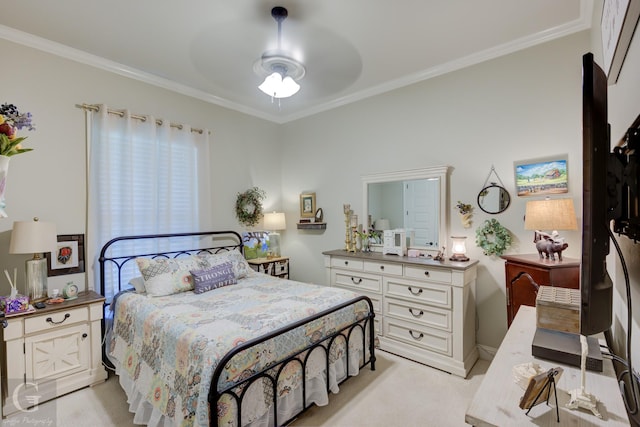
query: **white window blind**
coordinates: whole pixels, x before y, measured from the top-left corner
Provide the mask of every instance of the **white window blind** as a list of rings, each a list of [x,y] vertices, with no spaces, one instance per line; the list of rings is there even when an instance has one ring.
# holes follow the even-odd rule
[[[102,104],[97,111],[87,110],[88,147],[87,154],[88,185],[87,258],[93,265],[93,281],[89,288],[98,289],[98,268],[97,257],[102,246],[113,238],[126,235],[138,235],[203,231],[209,223],[210,202],[209,179],[209,150],[208,131],[192,132],[190,126],[156,122],[153,117],[134,116],[125,111],[115,114]],[[143,248],[151,252],[168,248]],[[105,296],[110,297],[115,291],[105,290]],[[142,241],[134,244],[144,245],[149,243]],[[131,263],[130,270],[136,266]]]

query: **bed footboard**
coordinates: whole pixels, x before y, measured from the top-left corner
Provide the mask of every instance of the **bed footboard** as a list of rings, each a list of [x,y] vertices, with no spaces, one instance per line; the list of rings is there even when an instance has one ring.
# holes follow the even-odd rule
[[[307,364],[310,355],[319,348],[323,349],[326,363],[325,369],[326,390],[330,388],[329,375],[330,353],[333,343],[340,337],[345,339],[347,369],[346,376],[340,383],[351,377],[348,367],[349,359],[349,345],[352,334],[357,330],[362,331],[362,349],[363,355],[360,369],[370,364],[371,370],[375,370],[375,336],[373,303],[367,296],[361,296],[274,331],[268,334],[246,342],[236,347],[222,358],[214,371],[208,397],[210,426],[218,426],[219,422],[218,411],[218,404],[223,395],[231,396],[237,406],[237,425],[242,427],[242,403],[245,396],[244,392],[237,393],[237,390],[246,390],[255,382],[261,380],[268,381],[273,392],[269,394],[272,399],[270,410],[273,416],[274,425],[279,426],[287,424],[314,404],[307,402],[306,380]],[[363,300],[368,306],[368,313],[363,317],[329,334],[286,357],[281,359],[258,371],[252,372],[241,380],[219,389],[219,385],[226,367],[236,355],[251,349],[275,337],[311,323],[323,317],[355,304]],[[278,420],[278,382],[282,373],[290,362],[299,363],[302,374],[302,409],[287,420]]]

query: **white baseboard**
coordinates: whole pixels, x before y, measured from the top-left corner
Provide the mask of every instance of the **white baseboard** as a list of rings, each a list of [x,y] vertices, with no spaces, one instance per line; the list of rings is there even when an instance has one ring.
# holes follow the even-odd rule
[[[481,345],[478,344],[477,346],[479,354],[479,358],[483,360],[492,361],[497,351],[497,349],[492,347]]]

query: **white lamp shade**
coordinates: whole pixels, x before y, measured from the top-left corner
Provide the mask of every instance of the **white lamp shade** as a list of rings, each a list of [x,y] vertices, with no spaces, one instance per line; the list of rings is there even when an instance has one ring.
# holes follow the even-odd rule
[[[526,203],[525,224],[525,230],[577,230],[577,221],[574,209],[573,200],[568,198],[562,199],[550,199],[529,201]]]
[[[14,254],[43,253],[55,251],[57,244],[57,234],[55,224],[50,222],[43,222],[35,219],[32,221],[18,221],[14,222],[10,242],[9,253]]]
[[[273,231],[286,229],[285,213],[281,212],[274,212],[270,213],[264,213],[264,228],[267,230],[273,230]]]
[[[457,237],[453,236],[451,237],[452,241],[452,252],[453,254],[462,255],[466,254],[466,237]]]
[[[275,72],[265,78],[264,82],[259,87],[259,89],[266,94],[275,98],[286,98],[295,94],[299,91],[300,87],[295,81],[294,79],[289,76],[283,77],[279,72]]]

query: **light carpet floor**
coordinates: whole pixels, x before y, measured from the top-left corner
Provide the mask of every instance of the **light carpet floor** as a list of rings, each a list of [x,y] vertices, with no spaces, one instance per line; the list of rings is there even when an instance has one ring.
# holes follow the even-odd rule
[[[336,395],[330,394],[330,405],[323,407],[312,407],[290,425],[294,427],[324,426],[329,427],[383,427],[465,426],[464,414],[489,365],[489,361],[479,360],[465,379],[428,367],[382,351],[377,351],[376,371],[372,371],[367,367],[356,377],[351,378],[340,386],[340,393]],[[116,376],[111,375],[107,381],[93,387],[85,388],[40,405],[38,411],[39,415],[49,414],[50,422],[41,422],[37,425],[52,427],[103,426],[133,427],[133,415],[129,413],[125,395],[120,386]],[[21,413],[3,420],[1,426],[35,425],[34,421],[39,418],[37,413]]]

